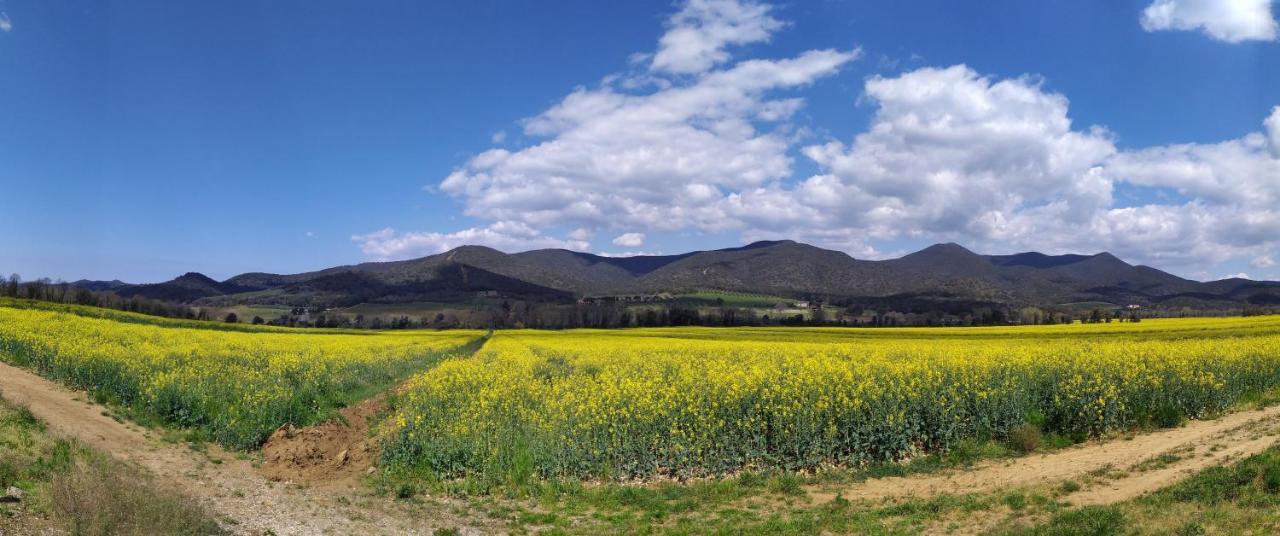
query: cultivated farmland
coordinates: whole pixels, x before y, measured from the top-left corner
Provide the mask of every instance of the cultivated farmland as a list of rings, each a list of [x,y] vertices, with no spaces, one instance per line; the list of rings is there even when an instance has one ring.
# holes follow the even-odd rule
[[[624,331],[498,332],[477,355],[448,361],[412,381],[395,417],[396,435],[386,449],[386,462],[443,477],[505,477],[494,472],[530,470],[542,477],[625,479],[661,475],[681,477],[723,474],[747,468],[813,469],[902,459],[945,450],[963,440],[1003,438],[1021,424],[1077,440],[1127,428],[1163,425],[1219,412],[1245,396],[1280,385],[1280,318],[1186,319],[1119,324],[957,329],[645,329]]]
[[[21,419],[22,429],[69,435],[110,455],[127,456],[185,490],[235,532],[323,528],[340,533],[409,533],[468,526],[481,532],[547,530],[566,533],[670,532],[931,533],[945,527],[1015,529],[1041,523],[1125,524],[1124,515],[1146,520],[1140,495],[1175,484],[1189,474],[1262,452],[1274,443],[1280,411],[1273,407],[1280,384],[1280,317],[1147,320],[1143,322],[985,328],[664,328],[619,330],[379,331],[311,330],[163,319],[99,309],[15,300],[0,303],[0,359],[5,365],[0,393],[32,415]],[[1269,498],[1273,456],[1242,465],[1239,492]],[[1264,508],[1234,503],[1220,525],[1256,524]],[[178,434],[190,448],[160,444],[145,429]],[[55,496],[57,484],[27,484],[41,496]],[[0,485],[20,483],[13,473],[0,466]],[[81,398],[27,371],[83,391]],[[0,443],[18,445],[34,432],[24,431]],[[1070,509],[1077,503],[1111,505],[1104,509]],[[1017,457],[1038,448],[1044,455]]]

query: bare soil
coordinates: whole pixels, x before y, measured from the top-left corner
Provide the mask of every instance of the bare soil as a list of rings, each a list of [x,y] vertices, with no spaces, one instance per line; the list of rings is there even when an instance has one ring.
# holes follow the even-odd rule
[[[322,489],[358,486],[363,475],[373,469],[379,453],[377,438],[372,436],[375,419],[385,410],[386,398],[385,393],[339,411],[339,417],[300,430],[288,424],[272,434],[262,448],[263,463],[260,469],[261,474],[271,481],[285,481]]]

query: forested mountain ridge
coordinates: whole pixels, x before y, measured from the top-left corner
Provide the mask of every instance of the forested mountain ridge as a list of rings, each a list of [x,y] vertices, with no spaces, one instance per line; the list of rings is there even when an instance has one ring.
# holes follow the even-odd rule
[[[1108,253],[1053,255],[1031,252],[1008,255],[980,255],[956,244],[938,244],[893,260],[863,260],[835,251],[787,240],[758,242],[740,247],[672,255],[609,257],[560,249],[545,249],[509,254],[481,246],[464,246],[436,255],[401,261],[364,263],[299,274],[244,273],[220,282],[192,272],[168,282],[143,285],[103,284],[117,294],[188,303],[351,306],[360,303],[404,303],[417,302],[464,303],[479,296],[545,303],[570,303],[577,299],[688,293],[703,290],[751,293],[789,298],[855,299],[968,300],[1015,305],[1048,305],[1092,301],[1149,306],[1227,307],[1235,304],[1280,305],[1280,283],[1232,279],[1209,282],[1192,281],[1146,266],[1132,265]]]

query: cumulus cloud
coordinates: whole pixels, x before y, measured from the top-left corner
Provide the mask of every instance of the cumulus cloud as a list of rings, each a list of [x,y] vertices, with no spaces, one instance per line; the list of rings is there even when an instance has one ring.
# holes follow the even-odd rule
[[[804,86],[831,74],[858,56],[857,51],[813,50],[790,59],[742,61],[726,69],[709,72],[700,79],[638,95],[610,85],[595,89],[579,88],[544,113],[524,121],[525,134],[542,138],[541,142],[519,150],[491,149],[475,156],[440,183],[440,190],[465,200],[467,215],[498,221],[519,221],[534,227],[676,229],[692,227],[702,229],[733,228],[737,223],[726,217],[720,202],[730,193],[776,181],[791,175],[790,139],[781,109],[796,108],[796,100],[772,98],[771,92]]]
[[[632,60],[664,66],[609,78],[597,88],[578,88],[545,111],[522,122],[521,146],[486,150],[471,157],[440,182],[438,189],[462,202],[465,214],[493,224],[452,233],[399,233],[389,230],[355,237],[370,258],[397,258],[440,251],[469,242],[504,248],[562,247],[585,250],[596,233],[609,233],[615,245],[632,250],[645,245],[645,232],[737,233],[743,241],[790,238],[838,249],[866,259],[892,255],[876,246],[895,240],[957,241],[992,254],[1036,249],[1049,253],[1110,251],[1124,258],[1188,273],[1227,261],[1269,263],[1280,240],[1280,106],[1261,120],[1261,130],[1216,143],[1177,144],[1120,151],[1106,127],[1074,124],[1068,99],[1035,76],[993,78],[964,65],[929,67],[865,80],[863,102],[875,108],[869,127],[840,139],[814,139],[794,117],[806,102],[798,90],[832,75],[860,56],[860,51],[811,50],[789,58],[730,60],[723,47],[742,42],[721,37],[696,67],[681,71],[656,60],[669,45],[665,37],[657,53]],[[1138,206],[1118,205],[1112,193],[1120,182],[1136,188],[1180,193],[1176,202],[1152,196]],[[680,13],[711,9],[748,11],[772,20],[768,9],[752,3],[688,3]],[[797,178],[795,155],[808,160],[815,173]],[[683,27],[704,28],[675,16],[667,35]],[[565,238],[543,233],[545,229],[573,229]]]
[[[1252,40],[1265,41],[1276,41],[1278,36],[1277,22],[1273,16],[1271,6],[1272,0],[1156,0],[1143,11],[1140,22],[1145,31],[1174,30],[1199,30],[1216,40],[1234,43]]]
[[[891,78],[874,77],[866,83],[866,99],[878,107],[869,129],[846,144],[836,140],[805,147],[803,153],[819,165],[819,172],[789,188],[774,186],[739,192],[727,199],[725,212],[750,226],[744,236],[801,238],[875,259],[874,241],[901,237],[960,241],[986,251],[1113,252],[1131,260],[1175,268],[1256,257],[1269,251],[1280,239],[1280,152],[1275,151],[1280,108],[1264,121],[1266,133],[1252,133],[1216,144],[1184,144],[1118,151],[1107,129],[1072,125],[1067,97],[1044,90],[1042,82],[1031,77],[994,80],[963,66],[923,68]],[[1117,182],[1178,191],[1188,202],[1117,207],[1111,195]]]
[[[657,256],[665,254],[660,251],[622,251],[620,252],[600,252],[596,254],[603,257],[624,257],[647,256]]]
[[[645,238],[645,234],[641,233],[631,232],[620,235],[613,239],[612,243],[618,246],[632,248],[639,247],[643,245]]]
[[[11,20],[8,15],[4,12],[0,12],[0,32],[9,33],[12,29],[12,24]]]
[[[822,218],[864,231],[872,237],[887,238],[907,234],[955,234],[991,238],[1011,232],[1005,224],[1014,211],[1025,206],[1055,202],[1062,218],[1083,220],[1094,206],[1111,202],[1111,185],[1093,169],[1115,151],[1108,132],[1099,128],[1073,130],[1064,96],[1043,91],[1038,81],[1028,77],[994,81],[961,64],[944,69],[924,68],[892,78],[873,77],[866,84],[866,96],[879,106],[870,128],[847,145],[837,141],[806,147],[803,152],[825,171],[802,182],[792,193],[802,205],[822,208]]]
[[[541,248],[560,248],[584,251],[591,249],[588,242],[571,238],[562,239],[547,235],[522,223],[498,222],[486,227],[470,228],[451,233],[427,232],[398,232],[390,227],[371,233],[353,236],[352,240],[359,244],[364,255],[372,260],[393,260],[437,254],[464,245],[483,245],[507,252]]]
[[[1280,106],[1276,106],[1273,110],[1271,114],[1264,122],[1270,142],[1272,152],[1275,157],[1280,158]]]
[[[668,29],[660,39],[658,51],[652,55],[650,70],[681,74],[691,74],[703,72],[730,59],[730,54],[724,50],[728,45],[740,45],[768,40],[772,33],[782,27],[783,23],[770,15],[771,6],[753,1],[725,0],[690,0],[667,21]],[[636,59],[648,57],[643,54]]]

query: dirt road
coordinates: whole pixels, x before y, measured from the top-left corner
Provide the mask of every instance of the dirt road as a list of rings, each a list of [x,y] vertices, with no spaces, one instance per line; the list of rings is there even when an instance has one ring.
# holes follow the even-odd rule
[[[1074,480],[1085,487],[1065,498],[1073,504],[1109,504],[1127,500],[1172,484],[1201,469],[1260,452],[1275,444],[1280,430],[1280,405],[1264,409],[1232,413],[1216,420],[1192,421],[1184,426],[1135,436],[1131,438],[1095,442],[1050,453],[980,464],[968,469],[916,476],[882,478],[840,487],[814,486],[808,490],[813,502],[827,502],[838,494],[849,500],[874,501],[895,498],[926,498],[942,494],[958,494],[1037,486]]]
[[[165,443],[150,432],[133,425],[119,422],[104,413],[104,407],[88,402],[83,393],[77,393],[25,370],[0,363],[0,395],[12,402],[27,406],[56,435],[75,438],[92,447],[143,467],[161,478],[171,480],[218,515],[230,520],[228,528],[241,534],[430,534],[437,528],[459,528],[464,533],[490,533],[490,529],[468,527],[468,521],[451,514],[447,504],[425,507],[369,495],[353,484],[343,489],[312,489],[268,480],[247,460],[211,446],[206,452],[198,452],[183,444]]]

